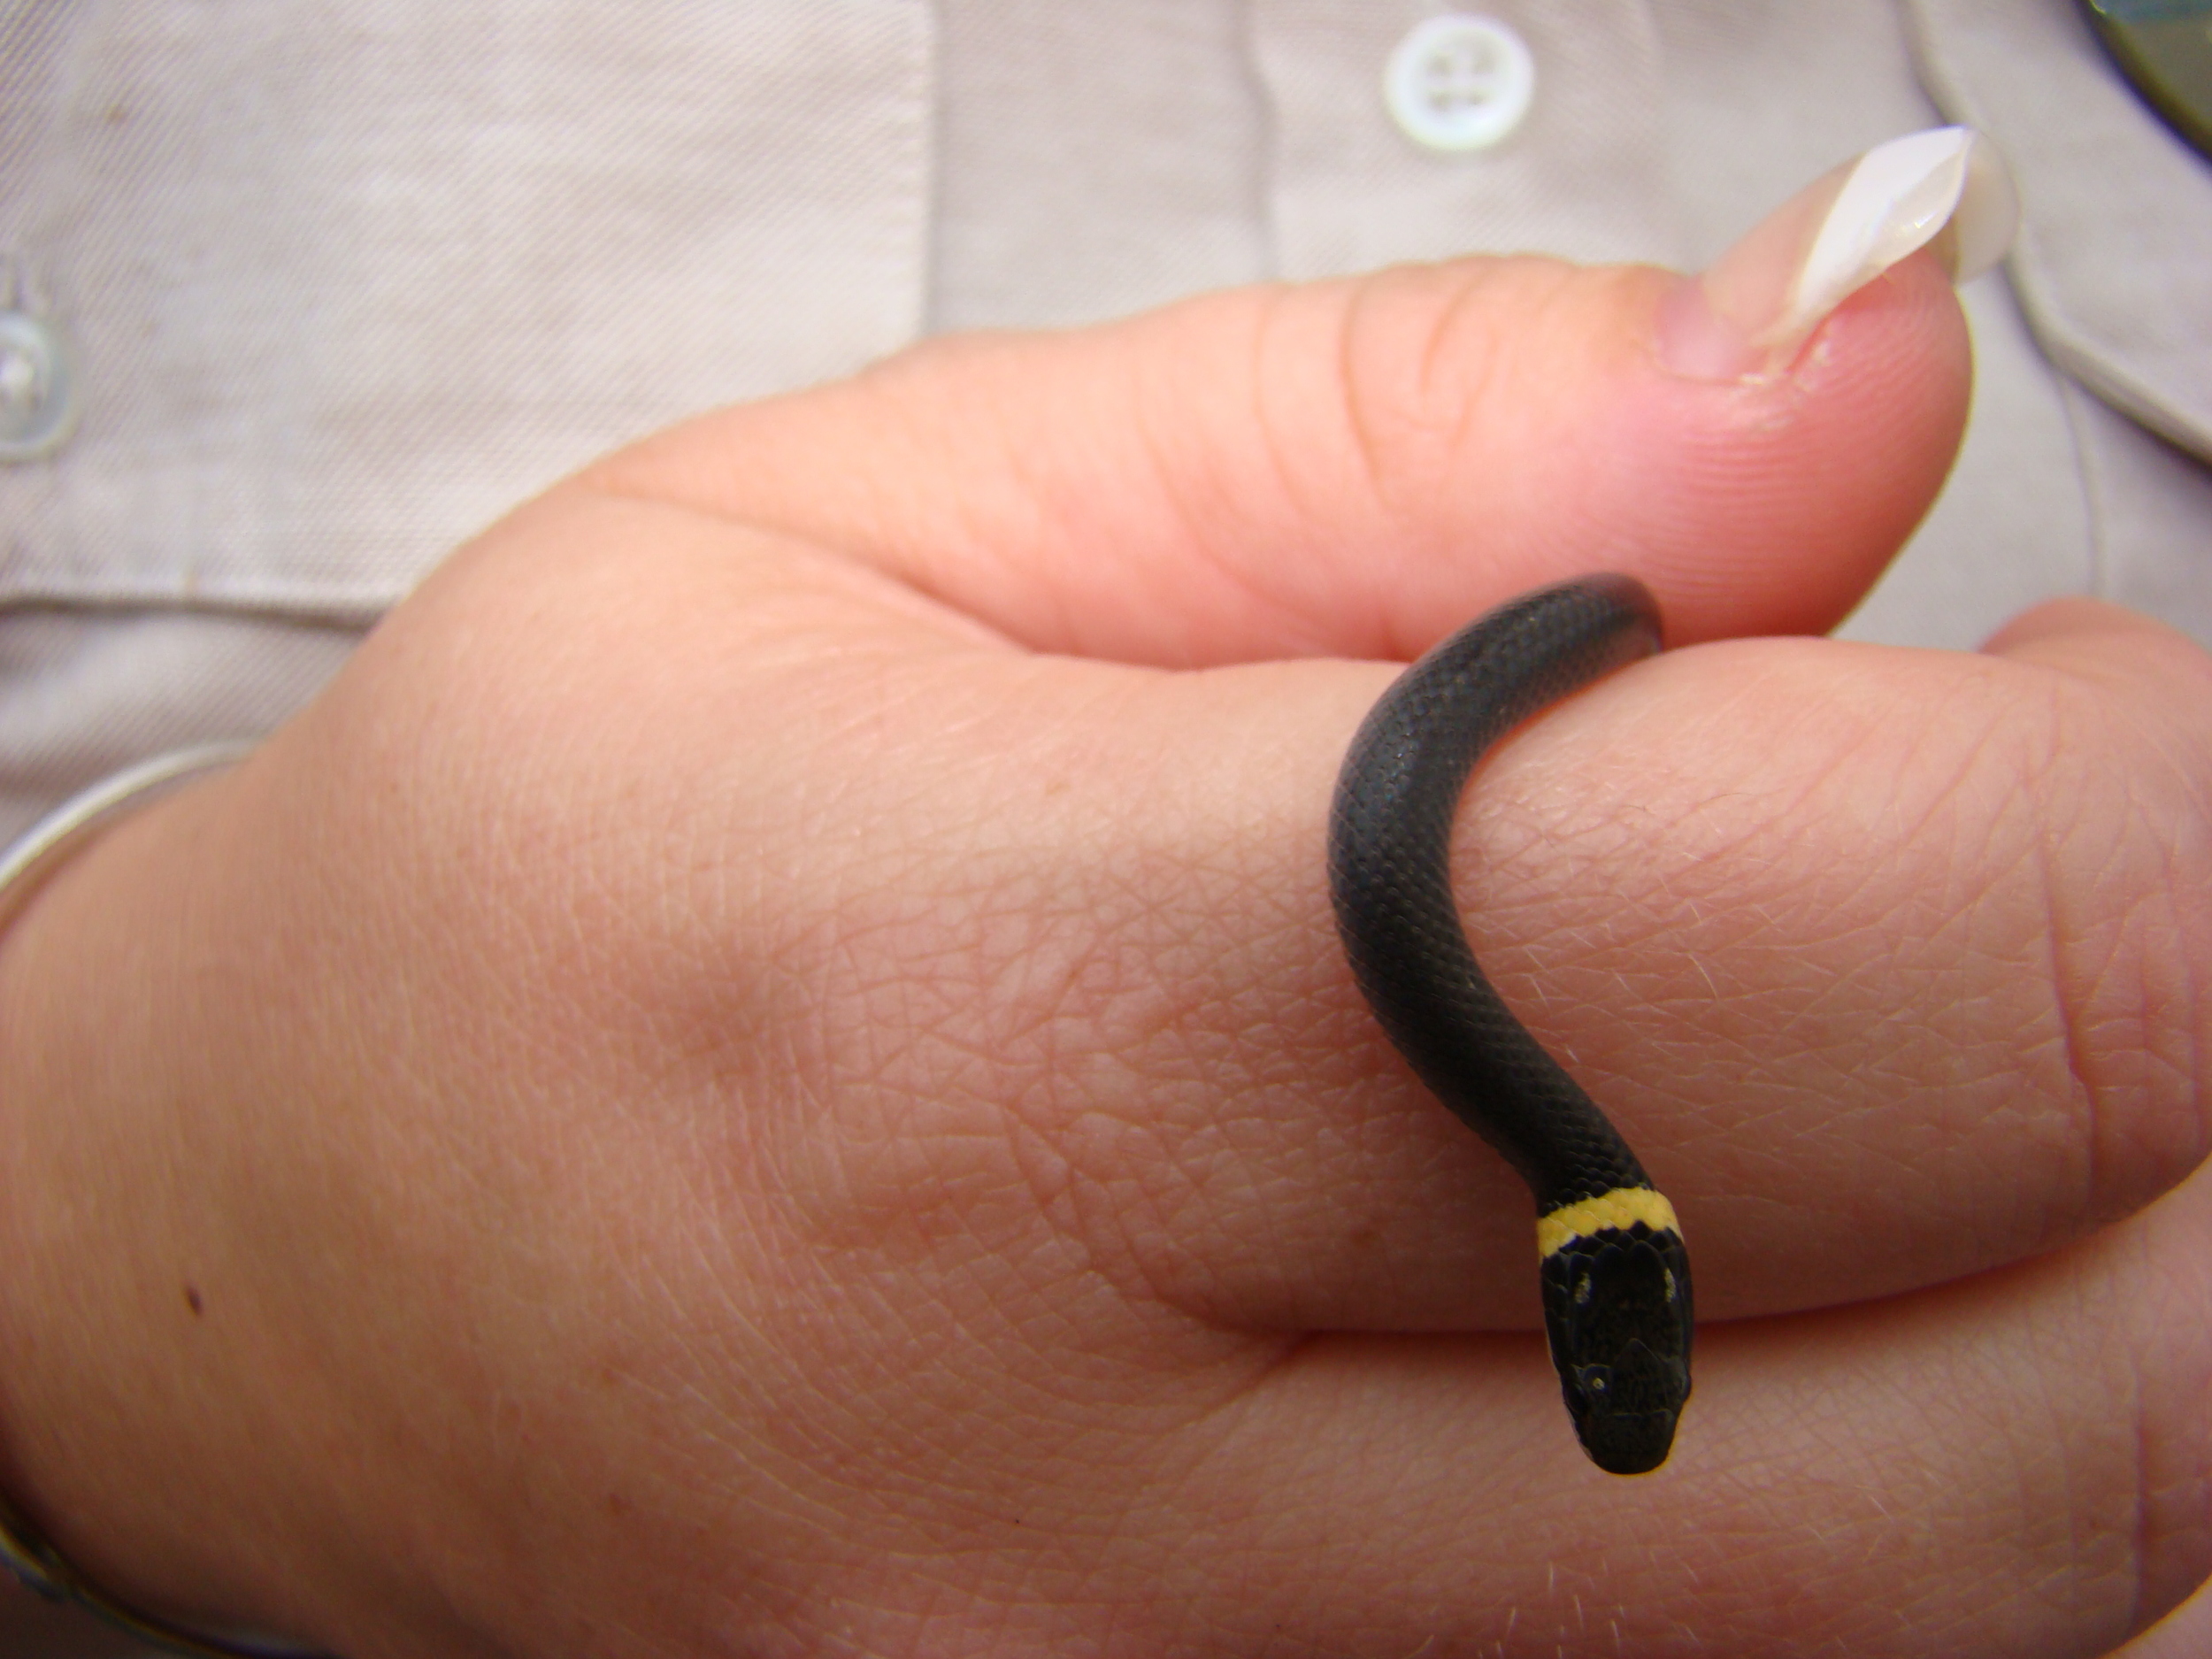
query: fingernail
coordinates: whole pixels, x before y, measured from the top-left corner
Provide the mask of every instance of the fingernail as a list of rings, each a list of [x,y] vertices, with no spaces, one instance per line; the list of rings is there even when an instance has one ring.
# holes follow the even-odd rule
[[[1957,282],[1979,275],[2005,257],[2017,221],[2017,196],[1993,143],[1970,129],[1954,127],[1917,133],[1883,143],[1820,178],[1755,227],[1701,277],[1686,280],[1663,302],[1658,322],[1659,355],[1669,368],[1690,379],[1724,380],[1771,375],[1786,368],[1818,326],[1852,293],[1916,250],[1929,247]]]

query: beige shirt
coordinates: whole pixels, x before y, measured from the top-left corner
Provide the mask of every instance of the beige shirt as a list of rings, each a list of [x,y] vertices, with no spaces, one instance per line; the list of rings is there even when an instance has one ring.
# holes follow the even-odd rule
[[[2212,169],[2183,149],[2113,75],[2064,0],[1473,0],[1528,42],[1535,91],[1519,127],[1490,150],[1447,155],[1409,139],[1384,102],[1384,63],[1435,0],[483,0],[19,1],[0,10],[0,302],[73,346],[74,433],[44,457],[0,465],[0,834],[85,782],[141,756],[206,738],[266,731],[314,691],[369,623],[472,530],[597,452],[701,409],[843,373],[933,329],[1087,322],[1209,287],[1489,250],[1697,265],[1821,170],[1887,136],[1953,119],[1995,136],[2017,171],[2027,224],[2011,266],[1967,292],[1981,374],[1972,431],[1945,498],[1849,633],[1962,647],[2037,598],[2092,591],[2212,630]]]
[[[313,691],[362,628],[472,531],[594,454],[699,409],[839,374],[938,328],[1086,322],[1207,287],[1495,250],[1697,265],[1818,171],[1881,139],[1951,118],[1990,131],[2017,168],[2028,224],[2012,267],[1968,294],[1981,365],[1974,426],[1944,502],[1849,631],[1876,638],[1962,646],[2043,595],[2087,591],[2150,607],[2211,639],[2212,177],[2114,77],[2064,0],[1484,0],[1532,49],[1536,90],[1519,128],[1488,150],[1446,155],[1410,141],[1385,107],[1382,65],[1433,0],[257,0],[244,5],[33,2],[0,8],[0,239],[13,306],[73,344],[75,432],[49,457],[0,466],[0,834],[92,776],[196,738],[265,731]]]

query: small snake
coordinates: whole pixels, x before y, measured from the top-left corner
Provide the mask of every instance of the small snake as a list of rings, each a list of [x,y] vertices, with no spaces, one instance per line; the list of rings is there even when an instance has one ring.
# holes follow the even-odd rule
[[[1536,1198],[1540,1286],[1550,1351],[1578,1438],[1594,1463],[1614,1474],[1646,1473],[1665,1461],[1690,1387],[1693,1291],[1676,1213],[1601,1110],[1511,1014],[1477,965],[1457,915],[1448,868],[1449,835],[1463,786],[1477,758],[1515,726],[1595,679],[1660,649],[1660,618],[1651,595],[1633,579],[1605,574],[1541,589],[1491,611],[1422,657],[1387,689],[1356,735],[1339,777],[1329,831],[1329,872],[1338,925],[1356,978],[1383,1029],[1430,1090],[1517,1169]]]

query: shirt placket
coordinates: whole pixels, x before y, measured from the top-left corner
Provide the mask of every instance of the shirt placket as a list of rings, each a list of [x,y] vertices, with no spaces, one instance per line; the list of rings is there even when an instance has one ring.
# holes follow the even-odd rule
[[[1503,0],[1457,12],[1417,0],[1348,6],[1325,0],[1252,0],[1249,50],[1272,116],[1269,200],[1272,244],[1280,274],[1300,280],[1471,253],[1540,252],[1583,261],[1676,260],[1681,249],[1666,181],[1657,32],[1643,0],[1598,0],[1568,8]]]

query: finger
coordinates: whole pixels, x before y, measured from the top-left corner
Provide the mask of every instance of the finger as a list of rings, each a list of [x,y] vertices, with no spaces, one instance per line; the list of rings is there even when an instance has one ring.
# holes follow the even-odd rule
[[[1962,429],[1970,369],[1961,314],[1935,265],[1916,257],[1847,302],[1790,375],[1719,385],[1675,376],[1653,346],[1657,309],[1677,280],[1652,269],[1582,270],[1540,259],[1471,260],[1326,284],[1225,292],[1089,332],[949,339],[841,385],[722,413],[656,438],[587,473],[590,487],[680,503],[842,549],[1032,648],[1175,665],[1312,654],[1408,657],[1491,602],[1594,567],[1640,574],[1659,593],[1675,640],[1827,628],[1847,611],[1934,498]]]
[[[1180,1514],[1266,1516],[1233,1580],[1241,1608],[1217,1609],[1364,1651],[1521,1652],[1923,1655],[2085,1655],[2107,1651],[2172,1608],[2212,1571],[2212,1349],[2200,1311],[2212,1294],[2212,1179],[2200,1178],[2143,1216],[2073,1251],[2021,1269],[1875,1307],[1701,1332],[1700,1386],[1673,1458],[1652,1478],[1623,1483],[1585,1466],[1558,1424],[1556,1392],[1534,1340],[1429,1343],[1349,1338],[1310,1345],[1241,1403],[1195,1430],[1172,1504]],[[1339,1622],[1386,1604],[1402,1623],[1386,1633]],[[1468,1594],[1471,1562],[1481,1563],[1483,1595]]]
[[[1622,675],[1540,719],[1479,772],[1461,824],[1460,896],[1477,950],[1509,1002],[1614,1116],[1686,1217],[1700,1267],[1701,1310],[1720,1317],[1860,1299],[1952,1279],[2052,1248],[2147,1201],[2197,1165],[2208,1140],[2199,1065],[2212,1015],[2196,966],[2212,951],[2211,670],[2186,641],[2142,626],[2073,640],[2070,664],[1802,641],[1740,642],[1678,654]],[[1428,1328],[1528,1318],[1528,1199],[1513,1177],[1406,1076],[1348,985],[1324,887],[1321,823],[1342,742],[1384,676],[1368,669],[1262,665],[1180,681],[1094,672],[1058,724],[1080,750],[1045,743],[993,784],[975,755],[943,770],[963,781],[944,818],[1039,826],[1033,847],[1001,851],[1021,889],[1054,895],[1049,928],[1001,950],[941,906],[930,947],[965,937],[973,1006],[995,1008],[1026,1041],[991,1045],[956,1017],[956,1048],[1025,1056],[1005,1098],[1059,1159],[1092,1247],[1149,1293],[1220,1321],[1288,1328]],[[1033,684],[951,717],[1003,742],[985,706],[1041,695]]]
[[[2212,822],[2200,780],[2212,774],[2212,680],[2194,649],[2164,634],[2165,651],[2109,638],[2078,668],[1810,642],[1747,642],[1661,660],[1554,712],[1479,774],[1463,826],[1460,894],[1477,949],[1510,1002],[1620,1122],[1691,1227],[1705,1310],[1722,1317],[1864,1298],[1967,1274],[2052,1247],[2146,1202],[2194,1167],[2207,1146],[2198,1061],[2212,1016],[2195,967],[2212,949]],[[1527,1195],[1406,1076],[1347,987],[1323,887],[1320,825],[1344,731],[1374,688],[1369,676],[1254,668],[1204,686],[1158,681],[1117,695],[1118,739],[1095,731],[1043,776],[1152,776],[1141,800],[1073,791],[1056,863],[1083,971],[1117,993],[1094,1003],[1064,979],[1025,1110],[1090,1182],[1094,1224],[1141,1262],[1145,1286],[1210,1317],[1300,1328],[1441,1325],[1526,1315]],[[1037,967],[1036,956],[995,962],[978,994],[991,1002]],[[994,819],[1044,811],[1023,782]]]

